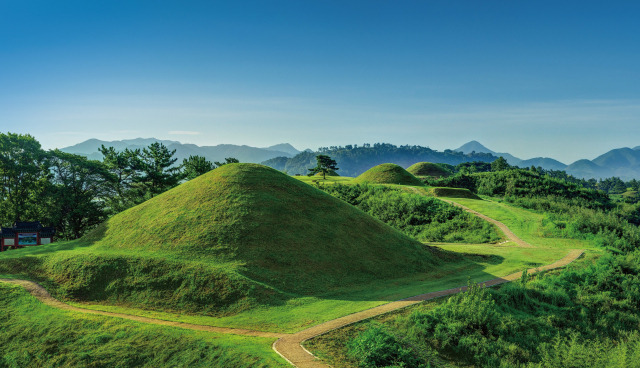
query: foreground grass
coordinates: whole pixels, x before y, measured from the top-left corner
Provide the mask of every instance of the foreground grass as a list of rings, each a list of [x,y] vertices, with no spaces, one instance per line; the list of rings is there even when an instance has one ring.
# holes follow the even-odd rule
[[[143,324],[118,319],[59,310],[44,305],[19,286],[0,284],[0,307],[4,314],[0,321],[0,367],[158,367],[162,366],[183,367],[288,367],[287,363],[271,349],[272,339],[224,335],[192,331],[176,328]]]

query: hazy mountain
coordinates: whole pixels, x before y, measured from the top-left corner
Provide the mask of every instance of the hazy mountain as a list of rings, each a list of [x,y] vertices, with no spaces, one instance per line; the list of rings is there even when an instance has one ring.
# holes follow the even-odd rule
[[[467,154],[474,152],[489,153],[497,157],[504,157],[510,165],[516,166],[524,168],[531,167],[532,165],[536,167],[541,167],[548,170],[564,170],[567,165],[561,162],[551,158],[540,157],[524,160],[507,153],[496,152],[489,149],[477,141],[474,140],[467,143],[454,150],[460,152]]]
[[[627,168],[636,166],[640,165],[640,150],[637,150],[629,148],[621,148],[612,150],[598,157],[592,161],[600,166],[611,168]]]
[[[377,144],[360,146],[350,145],[343,147],[334,147],[316,152],[306,150],[290,158],[278,157],[262,162],[263,164],[288,173],[292,175],[305,175],[309,172],[309,168],[316,166],[316,154],[330,155],[336,161],[339,168],[338,174],[342,176],[357,176],[375,166],[385,163],[394,163],[405,168],[419,162],[445,163],[455,165],[464,162],[478,161],[489,162],[495,161],[496,157],[488,153],[477,152],[470,154],[449,150],[441,152],[420,146],[397,146],[385,143],[375,143]]]
[[[462,152],[466,154],[473,152],[495,154],[495,152],[489,149],[477,141],[473,140],[465,144],[454,150],[455,151]]]
[[[579,178],[589,179],[590,178],[602,178],[611,176],[608,170],[587,159],[581,159],[569,165],[565,170],[569,174]]]
[[[98,150],[102,144],[106,147],[112,146],[119,151],[126,149],[141,149],[148,146],[152,143],[159,142],[165,145],[170,150],[176,150],[175,156],[179,162],[192,155],[197,155],[205,157],[210,161],[223,161],[228,157],[233,157],[242,162],[258,163],[278,156],[291,157],[300,152],[288,143],[280,144],[266,148],[261,148],[244,145],[238,145],[224,144],[213,146],[200,146],[193,144],[183,144],[176,141],[164,140],[160,140],[153,138],[139,138],[135,139],[116,141],[104,141],[96,139],[91,139],[73,146],[60,149],[65,152],[83,155],[91,159],[101,160],[102,156]]]
[[[561,162],[551,158],[542,157],[539,157],[526,160],[522,160],[518,166],[524,168],[528,168],[532,166],[537,167],[541,167],[548,170],[565,170],[567,167],[567,165]]]
[[[292,156],[294,156],[301,152],[288,143],[283,143],[281,144],[274,145],[272,146],[264,148],[272,151],[276,151],[288,153]]]

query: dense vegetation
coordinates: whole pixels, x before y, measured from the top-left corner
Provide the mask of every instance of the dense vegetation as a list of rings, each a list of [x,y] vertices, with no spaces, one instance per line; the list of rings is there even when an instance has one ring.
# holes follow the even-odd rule
[[[9,133],[0,133],[0,225],[9,226],[16,221],[39,221],[45,225],[55,227],[57,239],[76,239],[112,215],[144,201],[178,185],[183,179],[190,179],[224,163],[213,164],[197,156],[193,156],[177,166],[174,151],[170,151],[159,142],[142,149],[117,151],[111,147],[102,147],[103,161],[89,160],[85,157],[56,150],[45,151],[32,136]]]
[[[495,242],[499,240],[499,236],[496,231],[489,223],[467,213],[458,208],[434,198],[414,193],[408,193],[401,190],[382,186],[360,185],[344,185],[336,184],[323,188],[329,193],[355,206],[401,231],[421,241],[440,242],[454,242],[477,243]]]
[[[539,229],[547,236],[587,239],[605,254],[596,259],[591,258],[562,270],[531,276],[524,274],[520,282],[511,283],[496,289],[486,289],[475,286],[466,293],[415,308],[410,311],[386,318],[384,325],[369,321],[347,331],[341,337],[346,346],[333,355],[349,365],[361,367],[388,367],[469,366],[492,367],[640,367],[640,250],[639,206],[635,204],[612,203],[604,193],[575,184],[522,170],[503,170],[495,172],[475,176],[478,192],[502,196],[501,200],[545,214]]]
[[[474,192],[489,195],[514,195],[504,192],[518,190],[518,195],[531,196],[538,196],[542,194],[565,195],[567,191],[576,192],[577,187],[587,190],[598,191],[610,194],[625,194],[623,199],[630,203],[640,201],[638,193],[640,189],[640,182],[635,179],[625,182],[616,177],[597,180],[593,179],[581,179],[568,175],[565,171],[549,170],[533,167],[522,169],[508,165],[505,160],[500,158],[492,163],[478,162],[472,162],[462,163],[455,166],[440,164],[455,174],[445,178],[424,178],[425,183],[433,186],[466,188]],[[501,173],[498,177],[487,173]],[[557,191],[553,194],[550,189]]]
[[[304,151],[291,158],[279,157],[265,161],[263,164],[292,175],[304,175],[308,172],[308,168],[315,166],[316,156],[320,154],[329,156],[336,160],[342,176],[357,176],[374,166],[390,162],[397,164],[403,167],[408,167],[417,162],[437,162],[456,165],[463,162],[478,161],[490,162],[496,159],[492,154],[480,153],[464,154],[460,152],[449,150],[438,152],[427,147],[406,145],[400,146],[385,143],[365,144],[361,146],[355,145],[324,147],[319,148],[317,152]]]

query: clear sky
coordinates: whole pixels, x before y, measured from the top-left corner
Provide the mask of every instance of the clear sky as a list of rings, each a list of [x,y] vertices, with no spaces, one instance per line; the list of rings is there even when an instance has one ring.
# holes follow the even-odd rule
[[[640,146],[640,2],[634,1],[389,1],[274,0],[248,1],[116,1],[70,1],[0,0],[0,132],[31,133],[47,148],[68,146],[92,138],[108,140],[151,137],[205,145],[226,143],[266,146],[287,141],[300,149],[323,146],[382,142],[421,145],[437,149],[454,148],[475,139],[497,152],[508,152],[522,158],[549,156],[568,163],[580,158],[593,158],[613,148]]]

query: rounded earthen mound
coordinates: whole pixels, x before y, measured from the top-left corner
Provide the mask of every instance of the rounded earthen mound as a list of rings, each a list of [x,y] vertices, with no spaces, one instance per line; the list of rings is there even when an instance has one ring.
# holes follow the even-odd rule
[[[393,184],[417,186],[422,186],[423,184],[420,180],[399,165],[388,163],[373,167],[356,178],[353,182],[358,183],[387,184]]]
[[[419,162],[407,168],[408,172],[416,176],[424,176],[440,178],[447,177],[451,175],[451,173],[443,167],[438,164],[429,162]]]

